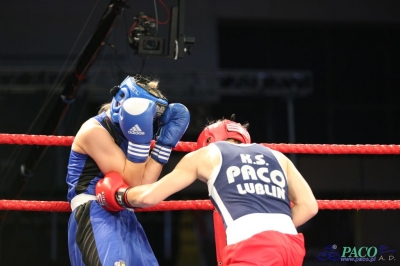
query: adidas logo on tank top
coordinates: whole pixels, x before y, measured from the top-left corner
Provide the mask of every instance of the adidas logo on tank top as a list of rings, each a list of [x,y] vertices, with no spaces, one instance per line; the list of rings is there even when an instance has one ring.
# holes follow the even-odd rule
[[[128,132],[128,134],[139,135],[143,135],[145,134],[138,125],[138,124],[134,125]]]

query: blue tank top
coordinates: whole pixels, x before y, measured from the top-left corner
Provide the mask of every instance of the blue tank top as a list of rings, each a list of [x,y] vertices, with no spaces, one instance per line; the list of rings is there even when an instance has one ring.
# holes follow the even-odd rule
[[[104,175],[93,159],[89,155],[76,152],[71,149],[68,166],[68,170],[66,180],[68,187],[67,199],[71,203],[72,198],[79,194],[84,193],[92,195],[95,195],[95,187],[98,180],[104,177]],[[104,112],[92,118],[97,120],[110,134],[113,138],[116,144],[120,146],[122,150],[126,153],[127,149],[127,141],[118,127],[115,126]]]
[[[224,213],[230,215],[233,221],[245,215],[257,213],[272,213],[285,214],[291,217],[291,212],[290,201],[288,195],[288,188],[286,175],[278,161],[269,148],[259,144],[239,145],[223,141],[214,143],[220,151],[222,156],[222,162],[220,170],[215,178],[210,179],[209,190],[210,198],[216,208],[222,214],[225,223]]]

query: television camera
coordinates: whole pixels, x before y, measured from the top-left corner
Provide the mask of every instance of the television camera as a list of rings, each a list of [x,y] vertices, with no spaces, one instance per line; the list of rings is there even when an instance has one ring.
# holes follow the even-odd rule
[[[183,58],[185,53],[191,55],[191,46],[195,44],[195,37],[189,37],[185,36],[183,31],[184,25],[184,0],[180,0],[178,7],[172,7],[170,13],[171,15],[169,23],[170,24],[168,38],[158,36],[157,27],[157,21],[151,17],[142,12],[141,12],[133,18],[134,22],[128,35],[128,41],[132,49],[136,51],[138,55],[147,56],[156,56],[176,59]]]

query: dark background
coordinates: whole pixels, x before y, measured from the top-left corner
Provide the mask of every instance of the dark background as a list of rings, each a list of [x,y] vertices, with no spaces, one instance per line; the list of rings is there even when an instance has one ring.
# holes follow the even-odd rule
[[[96,114],[99,106],[110,100],[109,89],[123,80],[126,75],[140,71],[160,78],[161,89],[171,102],[182,102],[191,110],[191,123],[182,141],[195,141],[206,121],[235,113],[237,122],[249,122],[253,142],[268,143],[338,144],[400,144],[400,91],[400,37],[400,1],[288,1],[186,0],[185,35],[197,38],[190,55],[178,60],[154,57],[143,60],[128,46],[125,32],[132,22],[132,17],[142,11],[154,17],[154,1],[127,1],[128,6],[118,18],[108,38],[79,88],[76,99],[54,135],[73,136],[85,120]],[[58,99],[65,84],[64,75],[72,70],[87,42],[93,34],[109,1],[22,1],[0,2],[0,111],[2,115],[1,132],[13,134],[40,134]],[[400,163],[398,155],[334,155],[288,154],[308,181],[318,199],[398,199]],[[399,249],[399,211],[320,210],[314,218],[298,230],[305,234],[307,253],[304,265],[345,265],[345,262],[322,262],[316,259],[326,245],[368,247],[386,244],[392,249]],[[67,226],[69,213],[2,211],[0,233],[0,265],[70,265],[67,250]],[[138,213],[161,265],[197,266],[216,265],[212,213],[207,211]],[[34,158],[37,163],[31,177],[20,176],[20,167],[38,146],[1,145],[0,150],[0,199],[11,199],[65,201],[67,188],[65,181],[66,168],[70,147],[48,147],[41,158]],[[170,199],[207,199],[207,191],[203,184],[197,182]],[[284,72],[284,80],[279,78],[259,86],[255,77],[277,75]],[[184,153],[175,152],[163,172],[169,172]],[[159,1],[155,1],[160,22],[166,19],[165,11]],[[168,39],[168,26],[159,25],[159,34]],[[378,265],[396,265],[395,261],[379,261]],[[177,5],[176,1],[164,0],[167,6]],[[307,82],[297,80],[298,75],[308,77]]]

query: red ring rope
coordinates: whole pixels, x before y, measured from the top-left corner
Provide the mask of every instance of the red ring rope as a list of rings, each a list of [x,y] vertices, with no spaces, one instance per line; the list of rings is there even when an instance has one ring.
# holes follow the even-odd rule
[[[318,206],[320,210],[395,210],[400,209],[400,200],[318,200]],[[0,210],[29,211],[61,212],[72,212],[69,203],[64,201],[38,201],[16,200],[0,200]],[[174,201],[164,201],[152,207],[135,209],[136,212],[165,211],[190,210],[215,210],[210,200],[189,200],[185,201],[181,200],[176,200]]]
[[[276,150],[286,153],[320,154],[396,154],[400,154],[400,145],[372,145],[374,144],[360,145],[316,144],[288,144],[260,143],[263,145]],[[0,134],[0,144],[36,145],[53,146],[69,146],[73,143],[74,136],[56,136],[36,135],[14,134]],[[189,152],[197,149],[197,143],[193,142],[179,142],[177,146],[174,150],[177,151]],[[154,146],[154,140],[152,144]]]

